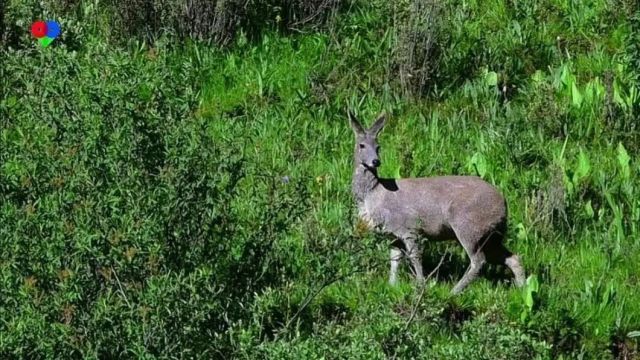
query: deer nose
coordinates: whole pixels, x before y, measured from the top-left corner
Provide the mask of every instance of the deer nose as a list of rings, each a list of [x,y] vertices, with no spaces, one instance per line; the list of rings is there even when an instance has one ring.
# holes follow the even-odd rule
[[[379,159],[374,159],[372,162],[373,166],[376,167],[380,166],[381,163]]]

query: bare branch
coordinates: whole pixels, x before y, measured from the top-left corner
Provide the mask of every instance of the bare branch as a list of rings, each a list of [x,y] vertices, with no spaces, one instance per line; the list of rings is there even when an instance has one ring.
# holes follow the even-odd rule
[[[411,314],[404,327],[403,332],[405,332],[415,317],[418,307],[422,300],[425,292],[426,286],[427,281],[438,271],[444,260],[448,254],[450,258],[450,253],[445,253],[440,259],[438,264],[427,276],[424,281],[421,285],[421,291],[412,308]]]

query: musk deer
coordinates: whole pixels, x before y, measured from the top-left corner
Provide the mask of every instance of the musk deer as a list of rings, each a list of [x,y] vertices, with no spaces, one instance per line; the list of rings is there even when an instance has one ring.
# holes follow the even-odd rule
[[[378,177],[377,168],[381,165],[377,138],[384,125],[386,116],[383,112],[367,131],[350,111],[349,120],[355,135],[354,167],[352,190],[358,208],[360,220],[376,231],[393,234],[397,239],[391,246],[389,283],[396,284],[398,266],[403,256],[407,256],[414,270],[416,279],[420,282],[424,281],[420,246],[416,243],[420,235],[430,240],[458,239],[471,260],[468,269],[452,290],[453,294],[458,294],[479,275],[480,270],[486,262],[506,265],[514,273],[516,286],[523,286],[525,275],[518,256],[509,251],[502,243],[507,227],[507,210],[505,198],[492,185],[475,176],[441,176],[421,178],[387,179]]]

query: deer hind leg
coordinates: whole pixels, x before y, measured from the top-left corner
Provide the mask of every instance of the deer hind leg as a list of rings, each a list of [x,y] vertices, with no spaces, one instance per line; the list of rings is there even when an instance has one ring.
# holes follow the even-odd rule
[[[452,293],[456,295],[462,292],[473,280],[477,278],[486,262],[486,256],[481,246],[476,246],[479,242],[474,240],[479,237],[471,232],[469,233],[455,229],[454,230],[459,241],[464,248],[470,260],[470,264],[464,275],[452,289]]]
[[[523,286],[525,282],[525,272],[518,255],[511,252],[500,242],[487,247],[486,252],[488,261],[492,263],[506,266],[513,272],[515,279],[515,283],[517,287]]]
[[[410,261],[413,269],[416,280],[420,283],[424,281],[424,277],[422,265],[422,257],[421,251],[418,245],[414,236],[407,236],[402,239],[405,247],[406,254]]]
[[[521,264],[520,257],[516,254],[512,254],[505,259],[505,265],[510,268],[513,273],[515,277],[515,283],[517,287],[522,287],[525,283],[525,272],[523,267]]]

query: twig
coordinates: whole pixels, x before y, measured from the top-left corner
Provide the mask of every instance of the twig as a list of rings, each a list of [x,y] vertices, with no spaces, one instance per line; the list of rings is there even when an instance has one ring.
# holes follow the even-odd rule
[[[316,12],[310,15],[306,18],[295,22],[291,24],[288,26],[290,30],[294,30],[298,31],[298,29],[294,27],[298,25],[303,25],[307,23],[315,18],[321,14],[325,9],[335,5],[330,0],[328,1],[323,1],[318,7]]]
[[[297,319],[302,312],[310,303],[314,298],[318,296],[320,292],[330,285],[336,282],[340,281],[357,273],[363,272],[368,269],[358,269],[347,274],[340,276],[335,276],[329,279],[324,281],[318,289],[314,292],[309,293],[303,302],[302,305],[289,321],[285,324],[284,329],[288,329],[291,324]]]
[[[328,279],[324,280],[318,288],[314,291],[309,293],[305,298],[300,307],[296,312],[287,322],[283,328],[284,330],[288,329],[291,324],[298,318],[304,309],[309,305],[312,300],[318,296],[320,292],[330,285],[346,278],[353,275],[370,269],[371,268],[364,268],[362,269],[355,270],[347,274],[340,276],[334,276]],[[357,254],[367,249],[363,247],[351,252],[354,254]],[[374,266],[374,269],[381,266],[378,264]]]
[[[451,253],[445,253],[441,258],[438,264],[427,276],[424,280],[421,286],[421,291],[413,306],[411,314],[409,318],[405,324],[403,331],[403,333],[406,331],[416,315],[418,306],[421,302],[425,292],[427,280],[429,280],[439,269],[443,262],[445,257]]]
[[[114,268],[112,267],[111,266],[111,270],[117,282],[120,292],[122,295],[129,308],[132,308],[131,304],[130,304],[126,295],[124,291],[120,281]]]

